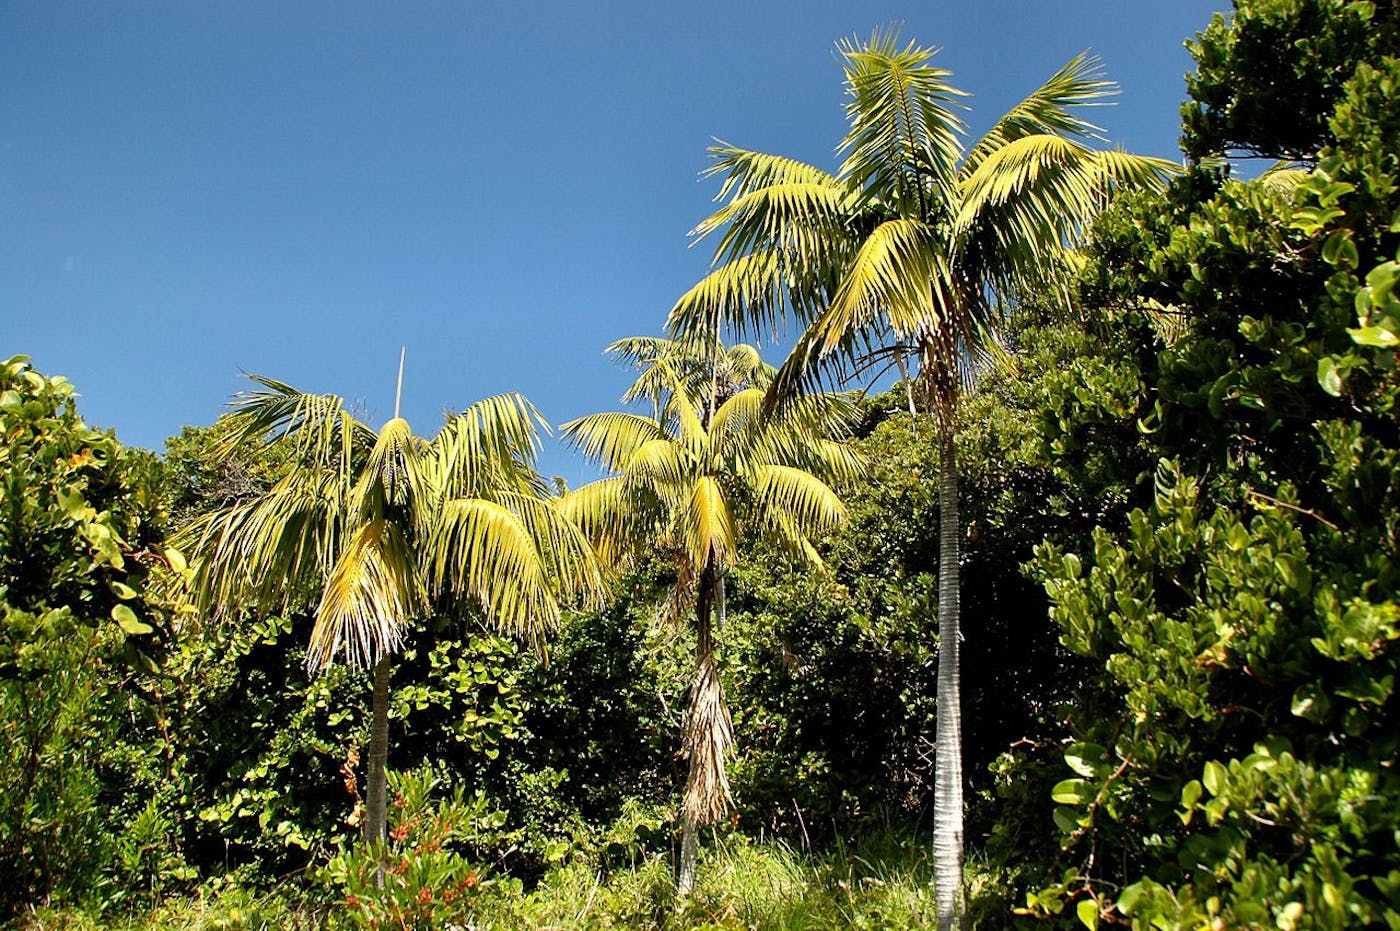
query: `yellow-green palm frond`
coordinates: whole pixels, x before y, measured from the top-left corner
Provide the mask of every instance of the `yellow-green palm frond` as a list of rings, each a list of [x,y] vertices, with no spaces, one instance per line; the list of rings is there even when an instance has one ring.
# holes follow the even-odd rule
[[[770,514],[763,536],[773,545],[805,563],[810,567],[819,570],[825,570],[825,564],[821,556],[802,527],[796,525],[791,516],[783,513]]]
[[[824,439],[813,442],[803,455],[794,459],[799,466],[829,482],[848,483],[856,481],[865,474],[867,467],[866,457],[849,443]]]
[[[820,316],[801,333],[786,359],[778,369],[767,391],[766,411],[776,411],[795,398],[808,394],[827,393],[829,389],[847,384],[853,375],[852,361],[859,355],[859,346],[870,346],[869,333],[851,333],[841,353],[831,354],[822,352],[828,328],[818,326],[821,320]]]
[[[1076,114],[1075,108],[1101,105],[1104,100],[1119,93],[1116,83],[1104,78],[1100,59],[1085,52],[1075,56],[1040,87],[1006,113],[969,151],[962,166],[961,175],[965,178],[974,172],[988,156],[1008,143],[1032,135],[1049,134],[1070,137],[1096,137],[1104,130]]]
[[[333,569],[353,520],[338,470],[301,468],[284,477],[260,498],[208,514],[181,530],[173,541],[193,566],[192,591],[195,603],[201,610],[223,615],[247,606],[268,610],[289,607],[315,590]]]
[[[629,337],[611,344],[605,351],[621,358],[641,370],[638,379],[623,393],[622,400],[629,403],[643,398],[651,401],[658,417],[665,408],[670,395],[677,390],[683,391],[698,405],[711,388],[714,380],[711,375],[716,360],[723,355],[723,348],[713,336],[707,339],[698,335],[685,339],[671,339],[660,337]]]
[[[717,210],[693,229],[690,234],[698,239],[724,230],[716,247],[717,265],[765,249],[806,258],[827,256],[836,241],[832,234],[840,230],[853,208],[855,199],[850,188],[844,185],[807,182],[789,182],[760,188],[739,197]]]
[[[1078,142],[1053,135],[1040,134],[1019,138],[998,148],[964,178],[961,188],[961,204],[956,219],[957,229],[967,230],[992,208],[1010,206],[1014,211],[997,214],[995,219],[1002,223],[1033,217],[1033,226],[1062,233],[1085,225],[1103,207],[1109,194],[1118,186],[1152,190],[1163,188],[1167,177],[1182,170],[1178,164],[1162,159],[1133,155],[1118,150],[1092,151]]]
[[[362,518],[368,520],[383,514],[389,506],[404,509],[410,512],[430,500],[433,493],[430,469],[425,468],[427,444],[413,435],[410,425],[403,418],[394,418],[383,425],[356,482],[354,496],[359,505]]]
[[[436,531],[426,542],[425,558],[430,584],[437,589],[475,598],[491,623],[522,637],[538,648],[542,645],[544,634],[557,624],[560,613],[558,598],[562,592],[558,580],[550,578],[548,560],[523,519],[508,507],[498,502],[479,498],[457,498],[444,503]]]
[[[392,520],[376,519],[361,526],[352,537],[327,580],[319,603],[307,655],[307,668],[313,672],[342,654],[349,664],[368,669],[373,667],[381,657],[398,651],[404,626],[425,612],[426,600],[411,546],[400,528]]]
[[[851,395],[820,392],[799,395],[788,399],[763,421],[761,446],[769,452],[764,462],[792,466],[806,471],[827,482],[846,482],[855,480],[863,474],[865,466],[864,457],[845,441],[859,413]]]
[[[702,173],[702,177],[722,177],[721,188],[715,199],[719,201],[729,200],[775,184],[806,183],[833,185],[837,180],[827,172],[803,162],[785,157],[746,150],[718,141],[708,150],[713,162]]]
[[[771,381],[775,373],[775,368],[764,360],[756,347],[747,343],[738,343],[729,347],[723,354],[720,369],[721,376],[728,379],[732,384],[752,387],[765,388]]]
[[[374,443],[374,431],[345,411],[342,399],[334,395],[307,394],[275,379],[250,374],[248,378],[262,388],[237,393],[230,405],[232,410],[227,419],[233,426],[228,438],[229,449],[244,441],[261,441],[267,438],[287,438],[303,462],[321,467],[338,469],[348,480],[356,455]]]
[[[667,505],[674,503],[679,489],[683,488],[690,475],[694,474],[701,464],[700,456],[688,452],[683,445],[670,437],[653,439],[639,447],[623,469],[624,474],[631,485],[640,490],[645,490]]]
[[[669,437],[656,421],[637,414],[622,412],[605,412],[586,416],[560,425],[561,438],[580,449],[587,459],[615,472],[624,470],[641,447],[653,440],[665,440]]]
[[[848,513],[839,496],[825,483],[807,471],[789,466],[773,464],[760,467],[754,472],[753,481],[759,500],[758,514],[766,516],[766,522],[776,521],[781,514],[792,526],[804,528],[803,536],[824,533],[845,522]]]
[[[541,498],[532,494],[506,492],[496,497],[496,501],[516,516],[535,545],[557,599],[590,608],[601,608],[605,587],[604,572],[583,529],[571,520],[561,498]]]
[[[437,478],[443,497],[471,497],[493,487],[530,488],[543,493],[542,482],[532,467],[541,446],[540,431],[548,431],[548,425],[538,410],[522,395],[512,392],[480,400],[449,419],[432,443]]]
[[[697,478],[690,491],[689,499],[676,513],[676,536],[688,559],[696,566],[704,566],[712,559],[717,566],[722,568],[734,565],[737,546],[737,528],[729,503],[719,482],[713,476],[705,475]]]
[[[955,221],[957,228],[966,230],[985,209],[1017,201],[1035,207],[1049,229],[1057,228],[1057,214],[1065,210],[1075,217],[1100,203],[1104,192],[1091,183],[1090,163],[1094,152],[1077,141],[1050,134],[1038,134],[1017,139],[996,149],[962,180],[960,206]],[[1079,203],[1086,206],[1074,210]]]
[[[639,367],[643,367],[670,354],[674,347],[674,341],[665,337],[645,336],[632,336],[619,339],[605,347],[604,353]]]
[[[814,321],[811,328],[820,340],[819,353],[826,355],[850,344],[851,337],[882,316],[898,338],[914,334],[936,322],[939,310],[950,303],[949,272],[944,256],[944,244],[938,231],[917,220],[897,218],[881,223],[865,238],[852,264],[848,267],[828,310]]]
[[[663,509],[657,504],[654,496],[642,494],[622,476],[611,476],[572,489],[559,499],[559,509],[564,518],[574,523],[591,543],[598,558],[609,569],[616,569],[629,564],[638,540],[649,537],[652,529],[664,519]]]
[[[786,320],[787,304],[783,287],[782,264],[778,250],[760,248],[716,267],[682,295],[670,311],[666,325],[668,332],[678,339],[693,337],[706,340],[723,328],[732,328],[739,332],[775,332]]]
[[[1167,159],[1131,154],[1117,148],[1097,151],[1092,164],[1098,183],[1116,188],[1126,188],[1159,192],[1165,189],[1169,179],[1182,174],[1184,170],[1182,165]]]
[[[1045,134],[1017,139],[994,152],[963,182],[963,203],[957,219],[961,241],[959,264],[968,278],[969,311],[983,312],[978,325],[991,324],[990,307],[980,298],[994,290],[1008,297],[1021,290],[1043,290],[1045,283],[1064,279],[1060,271],[1067,244],[1079,241],[1089,224],[1118,188],[1159,189],[1179,166],[1164,160],[1130,155],[1119,151],[1092,151],[1073,141]]]
[[[759,388],[749,388],[737,392],[722,403],[713,414],[710,427],[710,433],[719,448],[738,448],[745,444],[746,434],[753,434],[758,428],[764,415],[766,392]]]
[[[956,101],[967,94],[949,83],[951,72],[930,64],[937,50],[921,47],[912,42],[900,47],[896,30],[877,31],[868,42],[844,41],[837,48],[843,58],[849,99],[846,108],[850,129],[839,149],[845,156],[839,175],[859,188],[890,199],[901,213],[914,208],[923,214],[930,187],[951,183],[961,152],[964,123],[953,111]]]
[[[709,458],[711,444],[709,434],[698,408],[697,400],[687,397],[680,393],[673,393],[669,400],[665,413],[668,422],[674,424],[675,433],[674,440],[692,461],[702,462]]]
[[[1257,183],[1266,188],[1286,196],[1291,197],[1300,185],[1312,176],[1311,170],[1301,167],[1296,162],[1278,161],[1257,178]]]

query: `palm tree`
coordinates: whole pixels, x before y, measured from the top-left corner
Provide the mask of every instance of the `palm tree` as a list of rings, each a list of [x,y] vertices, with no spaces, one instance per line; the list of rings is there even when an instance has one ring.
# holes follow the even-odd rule
[[[490,621],[537,644],[559,618],[561,600],[601,601],[604,582],[588,541],[544,492],[544,483],[533,468],[543,418],[525,398],[511,393],[481,401],[452,416],[432,441],[416,437],[398,412],[376,432],[347,412],[339,396],[306,394],[273,379],[251,376],[260,388],[235,396],[230,445],[247,440],[287,443],[294,450],[291,470],[265,493],[201,517],[182,532],[183,547],[191,555],[194,602],[205,615],[230,616],[246,610],[289,610],[316,605],[306,664],[313,673],[336,658],[374,673],[364,835],[372,845],[385,842],[388,705],[392,658],[412,623],[443,607],[476,607]]]
[[[740,540],[747,534],[762,534],[811,563],[821,565],[811,540],[845,520],[845,507],[827,482],[855,477],[861,466],[856,453],[832,437],[847,427],[852,407],[846,399],[830,395],[814,395],[770,418],[761,417],[766,383],[772,374],[750,346],[725,349],[714,342],[697,353],[688,345],[662,340],[630,340],[609,347],[613,352],[639,362],[645,371],[627,395],[652,399],[654,414],[597,413],[563,425],[561,434],[613,474],[569,493],[565,509],[585,529],[605,560],[634,561],[659,551],[674,554],[678,577],[665,611],[675,621],[694,605],[696,660],[681,745],[690,762],[682,810],[682,847],[677,889],[684,895],[693,889],[699,829],[722,816],[731,798],[723,760],[733,743],[731,720],[716,666],[713,627],[714,611],[723,612],[724,576],[737,562]]]
[[[958,400],[976,368],[997,346],[997,328],[1006,307],[1025,295],[1045,295],[1069,263],[1070,251],[1117,187],[1157,188],[1176,167],[1168,162],[1089,147],[1098,130],[1078,113],[1116,90],[1100,76],[1096,59],[1076,56],[969,147],[955,107],[964,92],[949,84],[950,72],[930,64],[936,51],[910,43],[901,47],[894,31],[876,32],[868,42],[839,44],[846,78],[849,130],[839,149],[845,158],[835,175],[795,160],[719,145],[709,173],[722,178],[721,207],[694,230],[696,236],[718,235],[714,270],[679,300],[668,322],[673,333],[708,335],[728,324],[741,332],[778,330],[791,319],[805,328],[774,382],[773,399],[794,395],[879,349],[913,361],[912,383],[935,424],[940,460],[939,658],[935,785],[935,880],[940,929],[961,922],[963,829],[958,646],[960,640],[958,487],[955,448]]]

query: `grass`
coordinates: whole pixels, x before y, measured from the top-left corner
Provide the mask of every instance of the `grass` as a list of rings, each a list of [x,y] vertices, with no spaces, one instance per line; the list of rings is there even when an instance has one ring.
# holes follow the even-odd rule
[[[484,899],[465,927],[477,931],[593,931],[597,929],[744,931],[801,931],[838,928],[881,929],[919,929],[936,927],[928,843],[914,841],[886,829],[854,846],[811,857],[781,843],[759,842],[739,836],[705,842],[695,892],[685,900],[677,902],[671,862],[663,854],[640,855],[626,868],[605,873],[595,861],[580,860],[555,868],[529,893]],[[186,931],[267,931],[351,927],[347,914],[314,905],[316,892],[294,884],[264,894],[233,884],[210,886],[200,895],[169,900],[153,911],[133,916],[100,915],[75,910],[30,912],[16,927],[22,931]]]
[[[808,857],[782,844],[758,843],[741,838],[714,842],[702,856],[696,888],[690,898],[677,903],[670,864],[662,857],[652,857],[625,871],[604,875],[583,861],[552,871],[533,893],[480,915],[478,927],[492,931],[634,929],[751,929],[755,931],[799,931],[836,928],[915,929],[936,927],[932,891],[932,869],[925,852],[887,833],[867,841],[854,851],[840,850],[821,857]]]

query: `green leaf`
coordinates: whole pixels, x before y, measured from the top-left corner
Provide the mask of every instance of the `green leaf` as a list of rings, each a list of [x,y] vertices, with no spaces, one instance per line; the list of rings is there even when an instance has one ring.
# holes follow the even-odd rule
[[[1214,795],[1219,795],[1222,787],[1228,775],[1228,771],[1224,765],[1216,761],[1209,761],[1205,764],[1202,781],[1206,789]]]
[[[165,557],[171,568],[177,573],[184,572],[188,566],[185,558],[181,551],[173,547],[166,547],[163,551]]]
[[[1197,780],[1192,780],[1183,787],[1181,794],[1181,803],[1183,807],[1189,811],[1195,807],[1202,794],[1203,788],[1202,783]]]
[[[1332,233],[1323,244],[1322,251],[1322,257],[1328,264],[1346,269],[1355,268],[1359,261],[1359,254],[1356,246],[1352,239],[1352,231],[1348,229],[1340,229]]]
[[[1059,804],[1072,805],[1086,804],[1094,798],[1093,788],[1084,779],[1073,778],[1061,781],[1052,788],[1051,795],[1052,800]]]
[[[1381,348],[1389,348],[1400,346],[1400,337],[1395,333],[1383,327],[1373,325],[1360,328],[1351,329],[1347,331],[1355,343],[1360,345]]]
[[[129,600],[137,596],[137,592],[129,586],[119,581],[110,581],[109,587],[115,596],[122,600]]]
[[[1108,756],[1107,752],[1102,746],[1092,743],[1075,743],[1064,751],[1064,760],[1070,768],[1081,776],[1091,778],[1106,774]]]
[[[139,635],[151,633],[154,628],[139,620],[131,608],[124,604],[118,604],[112,609],[111,616],[128,635]]]
[[[1061,832],[1066,835],[1071,835],[1081,827],[1085,825],[1074,809],[1063,807],[1056,807],[1052,813],[1052,819]]]
[[[1294,694],[1291,705],[1292,714],[1310,721],[1314,723],[1318,723],[1325,719],[1330,707],[1330,702],[1327,696],[1315,682],[1305,684],[1297,689]]]
[[[1076,915],[1082,924],[1093,931],[1099,926],[1099,909],[1097,903],[1091,899],[1083,899],[1076,906]]]
[[[1143,884],[1139,882],[1128,886],[1121,891],[1116,904],[1117,909],[1125,915],[1130,915],[1144,892]]]
[[[1335,397],[1339,397],[1342,392],[1342,379],[1334,358],[1328,356],[1319,359],[1318,364],[1317,379],[1323,390]]]

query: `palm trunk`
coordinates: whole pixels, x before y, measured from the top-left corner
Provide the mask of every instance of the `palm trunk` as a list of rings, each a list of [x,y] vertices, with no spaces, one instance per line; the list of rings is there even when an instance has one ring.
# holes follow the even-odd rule
[[[721,818],[729,800],[729,790],[724,767],[724,757],[733,743],[731,722],[715,662],[712,632],[712,614],[717,601],[722,601],[724,589],[712,562],[702,571],[697,594],[697,661],[683,737],[683,751],[689,756],[690,766],[682,809],[682,843],[677,879],[678,894],[685,896],[693,890],[696,873],[699,828]]]
[[[698,854],[698,838],[699,824],[687,814],[682,815],[682,840],[677,882],[678,895],[687,896],[693,891],[696,873]]]
[[[939,504],[940,538],[938,581],[938,656],[936,753],[934,792],[934,846],[935,892],[939,931],[955,931],[963,922],[963,817],[959,654],[960,650],[960,597],[959,590],[960,534],[957,467],[952,416],[946,413],[939,417]]]
[[[391,657],[385,654],[374,667],[371,732],[369,745],[364,838],[369,845],[380,850],[379,855],[382,861],[382,849],[387,837],[387,783],[386,778],[388,739],[389,688],[391,672]],[[376,886],[383,886],[382,864],[376,878]]]

